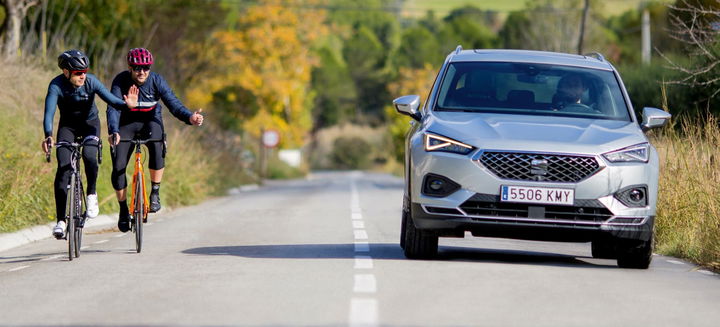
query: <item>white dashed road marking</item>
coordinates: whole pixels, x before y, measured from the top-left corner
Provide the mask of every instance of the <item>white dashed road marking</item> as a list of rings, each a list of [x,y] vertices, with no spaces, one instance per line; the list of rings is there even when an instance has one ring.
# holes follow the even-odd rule
[[[354,269],[372,269],[373,267],[373,262],[371,257],[367,256],[355,256],[355,262]]]
[[[685,263],[675,260],[667,260],[667,262],[678,265],[684,265]]]
[[[349,326],[358,327],[371,327],[378,326],[378,302],[373,296],[377,291],[377,282],[374,274],[370,273],[358,273],[354,274],[353,292],[362,297],[353,297],[350,302],[349,321]],[[353,230],[353,234],[355,239],[354,246],[355,256],[354,265],[354,269],[361,270],[365,272],[372,271],[374,265],[371,255],[357,255],[357,253],[370,253],[369,242],[364,240],[369,239],[361,211],[358,190],[357,192],[356,178],[362,174],[357,172],[351,180],[351,201],[350,205]]]
[[[354,279],[354,284],[353,291],[356,293],[374,293],[377,291],[375,275],[371,274],[355,274]]]
[[[378,305],[376,299],[356,298],[352,298],[350,306],[350,326],[355,327],[365,327],[378,326]]]
[[[355,239],[363,240],[368,239],[368,235],[366,231],[364,230],[354,230],[354,235]]]

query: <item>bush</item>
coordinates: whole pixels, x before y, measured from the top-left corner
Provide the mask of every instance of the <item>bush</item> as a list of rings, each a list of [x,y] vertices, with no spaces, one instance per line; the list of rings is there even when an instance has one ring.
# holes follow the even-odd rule
[[[344,136],[337,138],[334,142],[333,151],[331,155],[331,159],[335,166],[341,169],[364,169],[369,168],[371,147],[365,140],[359,137],[352,137]]]
[[[355,169],[382,168],[386,162],[391,161],[392,151],[390,151],[390,143],[387,128],[383,127],[372,127],[361,125],[344,124],[320,130],[315,133],[314,140],[308,147],[305,152],[309,154],[310,167],[314,169]],[[349,154],[364,162],[358,166],[358,162],[348,165],[345,158],[342,158],[347,151],[354,152]],[[354,153],[357,149],[344,149],[348,147],[367,147],[361,157]],[[353,144],[354,141],[348,141],[346,140],[337,142],[335,141],[341,138],[357,140],[357,143]]]

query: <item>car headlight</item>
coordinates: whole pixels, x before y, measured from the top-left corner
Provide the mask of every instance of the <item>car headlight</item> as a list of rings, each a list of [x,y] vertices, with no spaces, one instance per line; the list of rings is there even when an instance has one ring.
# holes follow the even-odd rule
[[[438,135],[426,133],[425,136],[425,151],[438,151],[455,153],[460,154],[467,154],[471,152],[474,148],[471,146],[455,140],[445,137]]]
[[[642,143],[603,154],[606,159],[611,162],[648,162],[649,156],[649,143]]]

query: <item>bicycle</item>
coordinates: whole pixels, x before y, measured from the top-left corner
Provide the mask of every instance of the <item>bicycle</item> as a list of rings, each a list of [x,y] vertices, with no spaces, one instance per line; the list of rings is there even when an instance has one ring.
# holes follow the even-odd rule
[[[98,164],[102,164],[102,144],[99,140],[98,144],[86,144],[87,138],[78,137],[74,142],[61,141],[56,143],[55,147],[60,148],[64,147],[71,150],[71,167],[72,169],[70,181],[67,187],[66,213],[65,217],[66,223],[66,230],[64,239],[68,240],[68,257],[69,261],[80,256],[80,250],[82,242],[82,233],[87,217],[87,201],[82,182],[80,164],[81,153],[84,146],[94,146],[98,148]],[[50,163],[51,152],[46,153],[46,162]],[[48,139],[48,149],[50,149],[50,142]]]
[[[141,144],[147,147],[147,143],[158,142],[163,142],[162,156],[165,157],[166,148],[165,141],[165,135],[160,139],[139,139],[137,136],[132,139],[121,139],[119,142],[134,144],[135,152],[135,162],[132,180],[132,188],[133,192],[129,206],[129,210],[131,213],[131,231],[135,234],[136,248],[137,253],[140,253],[142,248],[143,224],[147,222],[149,210],[149,204],[148,195],[146,191],[142,157]],[[115,156],[115,152],[114,147],[111,147],[112,155]]]

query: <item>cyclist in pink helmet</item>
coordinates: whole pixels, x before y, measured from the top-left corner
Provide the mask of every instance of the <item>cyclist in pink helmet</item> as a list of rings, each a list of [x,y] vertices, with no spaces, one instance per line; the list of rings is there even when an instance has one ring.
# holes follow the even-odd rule
[[[126,199],[127,191],[126,168],[132,153],[133,145],[129,143],[119,143],[119,139],[130,139],[138,135],[144,138],[159,138],[164,135],[161,100],[176,118],[188,124],[198,126],[203,123],[202,109],[192,112],[177,98],[163,77],[150,69],[154,62],[152,54],[146,48],[133,48],[127,54],[128,70],[119,73],[112,82],[111,93],[118,95],[125,94],[133,86],[139,87],[138,103],[135,108],[112,104],[107,107],[108,130],[110,137],[110,144],[116,147],[113,162],[112,182],[120,207],[118,227],[122,232],[127,232],[130,228],[129,212]],[[157,212],[161,208],[159,192],[164,169],[164,163],[163,144],[157,143],[148,144],[149,152],[149,165],[152,187],[150,198],[150,212]]]

